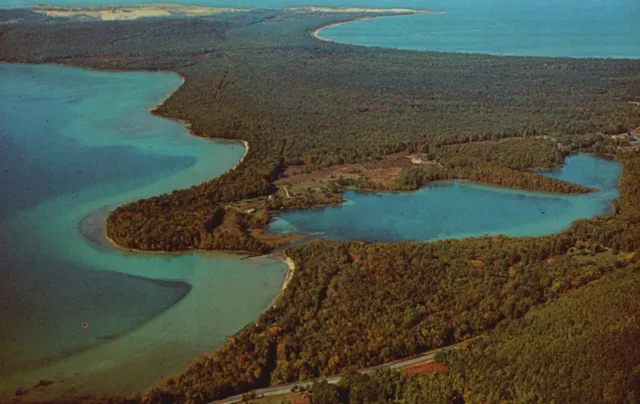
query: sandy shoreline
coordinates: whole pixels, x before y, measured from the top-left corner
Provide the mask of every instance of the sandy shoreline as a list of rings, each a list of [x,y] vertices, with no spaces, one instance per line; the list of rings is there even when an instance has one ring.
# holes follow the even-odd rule
[[[280,289],[278,293],[274,297],[265,311],[271,308],[277,307],[277,303],[287,288],[293,277],[295,272],[295,262],[289,257],[285,254],[277,254],[275,255],[269,255],[266,257],[272,257],[280,259],[286,266],[286,271],[284,279]],[[262,258],[260,257],[254,257],[257,258]]]
[[[199,253],[209,253],[213,252],[237,255],[244,255],[247,253],[235,251],[218,251],[202,250],[196,249],[192,250],[172,252],[168,251],[148,251],[123,248],[116,243],[107,235],[106,228],[106,219],[110,210],[108,206],[88,214],[82,219],[78,225],[78,231],[82,237],[94,245],[106,249],[113,251],[122,251],[139,254],[154,254],[177,255],[196,252]],[[276,258],[283,262],[286,266],[285,276],[278,292],[273,298],[265,310],[275,306],[277,301],[289,285],[295,273],[295,263],[292,259],[282,252],[250,257],[246,259],[254,260],[264,258]]]
[[[290,7],[285,10],[303,13],[389,13],[402,14],[400,13],[409,14],[422,14],[433,13],[429,10],[406,8],[377,8],[355,7],[325,7],[311,6],[309,7]]]
[[[363,9],[368,11],[362,11],[366,12],[376,13],[391,12],[395,14],[368,16],[363,16],[344,21],[330,23],[321,25],[308,32],[313,37],[321,41],[347,45],[354,45],[350,43],[334,40],[323,37],[320,35],[320,31],[330,27],[334,27],[352,23],[364,20],[413,15],[444,14],[442,11],[420,10],[406,9]]]
[[[237,163],[231,168],[224,173],[226,173],[234,170],[244,161],[249,151],[249,143],[245,140],[228,139],[218,138],[211,138],[198,135],[191,128],[192,124],[187,121],[162,115],[158,113],[158,109],[170,98],[185,84],[186,80],[182,73],[168,70],[166,71],[177,74],[181,79],[180,85],[176,88],[162,100],[156,103],[153,107],[149,108],[149,113],[164,119],[172,120],[180,123],[186,130],[192,136],[216,142],[222,142],[241,143],[246,147],[243,155]]]
[[[315,39],[326,42],[333,43],[341,44],[350,45],[349,43],[335,40],[328,39],[320,36],[320,31],[330,27],[335,27],[356,22],[359,21],[372,19],[379,18],[383,18],[378,16],[362,16],[364,17],[355,18],[351,20],[347,21],[325,24],[320,26],[310,31],[310,35],[314,37]]]
[[[79,223],[78,228],[79,233],[87,240],[98,247],[115,251],[123,251],[141,254],[159,254],[178,255],[186,253],[196,252],[207,253],[213,251],[205,250],[191,250],[182,252],[152,251],[146,251],[129,249],[125,249],[116,244],[113,240],[108,237],[106,230],[106,218],[109,213],[109,206],[93,212],[88,215]],[[283,262],[286,266],[285,276],[278,292],[273,298],[263,312],[275,306],[278,300],[282,295],[290,283],[294,275],[296,267],[294,261],[284,253],[280,253],[270,254],[247,258],[252,260],[264,258],[276,258]],[[229,253],[237,255],[245,255],[241,252],[236,252],[214,251],[222,253]],[[165,281],[161,279],[157,281]],[[165,280],[170,282],[173,280]]]
[[[78,225],[78,230],[81,235],[91,243],[99,247],[119,251],[141,254],[156,254],[177,255],[196,252],[205,253],[210,253],[215,251],[208,250],[194,249],[182,251],[151,251],[128,248],[121,246],[117,243],[108,235],[106,227],[106,221],[111,211],[110,207],[106,206],[91,213],[83,218]],[[215,138],[209,138],[201,136],[192,131],[190,122],[161,115],[157,112],[159,108],[183,86],[186,81],[185,77],[179,72],[171,72],[178,74],[181,79],[181,83],[169,94],[163,99],[154,104],[148,111],[150,114],[158,116],[164,119],[173,120],[180,123],[191,136],[214,141],[215,142],[225,141],[232,142],[239,142],[243,144],[245,148],[243,155],[235,165],[221,175],[226,174],[238,168],[245,160],[249,152],[250,147],[248,141],[244,140],[239,140]],[[290,282],[295,270],[295,265],[293,261],[285,255],[267,255],[279,259],[287,266],[285,277],[279,291],[265,310],[274,306],[275,302],[284,291]],[[246,251],[222,251],[216,250],[215,252],[237,255],[243,255],[251,253]]]
[[[195,252],[214,252],[210,250],[193,249],[181,251],[151,251],[128,248],[121,246],[108,236],[106,229],[106,220],[110,214],[109,210],[104,216],[104,211],[109,207],[104,207],[88,215],[80,222],[79,227],[81,234],[92,243],[101,246],[109,246],[116,250],[136,253],[155,254],[177,254]],[[149,113],[160,118],[174,121],[180,123],[190,136],[212,141],[217,142],[242,143],[245,148],[243,155],[234,166],[219,176],[224,175],[234,170],[243,163],[249,151],[249,143],[243,140],[216,138],[211,138],[198,135],[191,128],[191,123],[187,121],[163,115],[158,113],[158,109],[170,98],[185,84],[186,80],[182,73],[168,70],[166,72],[177,74],[181,78],[181,83],[171,93],[148,109]],[[100,229],[101,236],[97,235],[96,231],[88,232],[81,227],[84,222],[88,227],[88,223],[95,220],[99,216],[104,217],[102,229]],[[230,251],[216,250],[216,252],[235,254],[248,254],[248,251]],[[99,71],[101,69],[94,69]]]

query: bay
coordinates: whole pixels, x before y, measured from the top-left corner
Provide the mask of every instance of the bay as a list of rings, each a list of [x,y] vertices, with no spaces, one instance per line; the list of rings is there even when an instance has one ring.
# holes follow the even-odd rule
[[[211,350],[261,314],[278,291],[283,278],[283,264],[276,260],[241,260],[240,256],[220,254],[139,254],[122,252],[88,240],[80,230],[84,219],[93,215],[99,241],[105,212],[122,203],[198,184],[223,173],[235,165],[246,150],[242,144],[206,140],[189,135],[181,124],[150,115],[149,110],[181,84],[180,76],[166,72],[103,72],[55,66],[5,65],[0,65],[0,184],[3,196],[0,208],[0,360],[0,390],[11,392],[45,378],[59,382],[47,388],[49,392],[72,389],[91,394],[127,394],[147,387],[182,368],[201,353]]]

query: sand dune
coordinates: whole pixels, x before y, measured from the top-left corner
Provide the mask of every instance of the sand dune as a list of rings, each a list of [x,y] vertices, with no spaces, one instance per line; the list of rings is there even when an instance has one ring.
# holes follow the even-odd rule
[[[140,18],[166,17],[173,16],[190,16],[209,15],[228,12],[240,12],[250,10],[245,8],[194,6],[186,6],[174,4],[151,4],[147,5],[107,7],[103,6],[91,7],[68,7],[38,6],[32,7],[33,11],[52,17],[110,21],[117,20],[132,20]],[[300,13],[383,13],[406,14],[419,14],[436,13],[432,11],[404,8],[391,8],[387,9],[377,8],[342,7],[293,7],[285,10]]]
[[[223,7],[186,6],[171,4],[157,4],[153,5],[148,5],[117,7],[61,7],[37,6],[32,8],[33,11],[52,17],[75,18],[79,19],[112,21],[115,20],[132,20],[140,18],[165,17],[172,16],[188,16],[209,15],[227,12],[236,12],[247,11],[247,9]]]

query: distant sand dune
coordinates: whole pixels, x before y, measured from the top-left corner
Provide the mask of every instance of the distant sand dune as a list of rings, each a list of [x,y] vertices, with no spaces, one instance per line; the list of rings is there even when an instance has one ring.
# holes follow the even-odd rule
[[[35,6],[30,9],[34,11],[51,17],[109,21],[120,20],[132,20],[140,18],[166,17],[173,16],[190,16],[209,15],[228,12],[237,12],[250,11],[246,8],[217,7],[197,6],[187,6],[175,4],[150,4],[148,5],[126,6],[115,6],[111,7],[103,6],[72,7],[54,6]],[[387,9],[377,8],[337,7],[293,7],[285,10],[300,13],[384,13],[407,14],[419,14],[438,13],[433,11],[404,8],[391,8]]]
[[[150,5],[111,7],[100,6],[98,7],[62,7],[40,6],[32,7],[33,11],[52,17],[75,18],[80,19],[109,21],[118,20],[132,20],[140,18],[177,16],[186,16],[209,15],[227,12],[239,12],[246,11],[249,9],[222,7],[190,6],[186,6],[171,4],[157,4]]]

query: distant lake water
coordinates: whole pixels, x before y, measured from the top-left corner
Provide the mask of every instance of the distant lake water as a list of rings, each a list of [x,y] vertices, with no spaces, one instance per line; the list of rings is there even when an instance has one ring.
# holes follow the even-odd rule
[[[343,195],[347,202],[341,205],[323,208],[289,211],[278,214],[270,224],[269,231],[277,234],[298,233],[313,233],[332,240],[361,240],[375,242],[410,240],[430,241],[451,238],[476,237],[487,235],[538,236],[562,231],[574,220],[599,215],[610,209],[609,202],[619,196],[617,182],[621,173],[621,167],[618,162],[587,155],[578,155],[567,158],[562,169],[542,173],[545,175],[596,188],[600,192],[589,194],[568,196],[520,191],[455,181],[436,183],[411,193],[368,193],[348,191]]]
[[[367,20],[328,28],[321,31],[321,36],[328,39],[360,45],[446,52],[460,52],[510,55],[631,58],[640,58],[640,3],[636,0],[524,0],[520,1],[500,0],[348,0],[236,0],[232,2],[224,0],[201,0],[194,3],[201,5],[259,8],[273,8],[299,6],[327,6],[338,7],[349,6],[387,8],[398,7],[435,10],[446,12],[440,15],[418,15]],[[162,3],[166,1],[136,0],[52,0],[46,3],[57,5],[83,5],[142,4]],[[41,4],[41,0],[5,0],[5,4],[15,6]],[[173,0],[172,3],[193,4],[191,0]]]
[[[445,14],[404,16],[364,20],[325,28],[318,33],[324,39],[358,45],[429,51],[505,55],[591,58],[640,58],[640,2],[633,0],[539,1],[520,1],[491,0],[487,1],[453,1],[439,8]]]
[[[0,391],[14,392],[18,386],[31,386],[41,379],[64,380],[66,389],[78,385],[81,393],[127,393],[148,387],[158,379],[178,371],[200,354],[217,346],[248,323],[255,320],[278,291],[283,278],[283,264],[276,260],[242,260],[236,256],[217,254],[168,255],[123,253],[89,241],[78,231],[85,216],[123,203],[200,183],[230,169],[244,153],[244,146],[237,143],[220,143],[192,137],[179,123],[152,116],[147,110],[180,85],[180,76],[171,73],[101,72],[61,67],[0,64],[0,300]],[[104,216],[97,215],[97,239]]]

